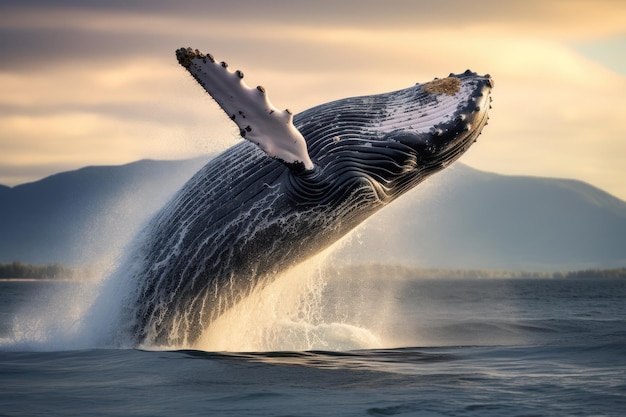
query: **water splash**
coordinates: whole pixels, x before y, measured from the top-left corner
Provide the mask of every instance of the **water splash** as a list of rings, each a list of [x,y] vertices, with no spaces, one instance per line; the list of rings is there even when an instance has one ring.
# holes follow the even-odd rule
[[[97,295],[98,285],[96,281],[89,280],[82,282],[37,282],[38,289],[31,294],[29,301],[20,306],[13,319],[11,334],[0,340],[0,347],[4,350],[49,351],[80,349],[95,347],[85,336],[81,331],[83,321],[86,314]]]
[[[382,347],[381,339],[373,332],[354,321],[345,321],[345,314],[336,312],[325,297],[328,277],[328,267],[334,263],[333,253],[348,242],[349,237],[309,260],[280,274],[271,284],[256,290],[209,325],[194,345],[167,346],[141,345],[145,349],[196,349],[210,351],[261,351],[350,350]],[[119,328],[124,309],[134,308],[128,302],[127,295],[135,284],[123,279],[133,272],[118,269],[112,273],[101,271],[101,279],[65,283],[38,295],[33,302],[24,306],[15,320],[11,337],[0,341],[1,349],[13,349],[41,351],[98,348],[133,348],[132,340],[124,338]]]
[[[221,316],[206,329],[194,347],[202,350],[223,351],[268,351],[289,350],[293,351],[316,350],[349,350],[381,347],[381,344],[377,336],[367,329],[353,324],[342,322],[340,317],[335,316],[329,320],[329,315],[324,313],[325,302],[323,295],[326,284],[325,267],[332,255],[328,251],[285,272],[275,281],[263,289],[255,291],[248,297]]]

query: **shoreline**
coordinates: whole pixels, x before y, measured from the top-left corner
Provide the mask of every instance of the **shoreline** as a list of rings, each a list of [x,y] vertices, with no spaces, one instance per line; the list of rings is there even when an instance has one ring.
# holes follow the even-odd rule
[[[79,282],[81,281],[73,278],[0,278],[0,282],[69,282],[74,281]]]

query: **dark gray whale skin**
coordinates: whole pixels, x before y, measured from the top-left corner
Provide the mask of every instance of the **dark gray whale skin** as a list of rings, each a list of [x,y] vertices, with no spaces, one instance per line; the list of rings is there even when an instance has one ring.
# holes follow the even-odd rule
[[[382,207],[460,157],[476,139],[487,122],[492,78],[467,72],[444,79],[454,81],[458,95],[467,92],[467,100],[461,100],[449,109],[443,103],[452,95],[426,88],[432,83],[419,84],[403,90],[376,95],[343,99],[315,107],[294,116],[294,124],[304,137],[315,168],[308,171],[269,157],[249,141],[242,141],[205,165],[151,221],[136,241],[131,265],[125,267],[134,288],[127,294],[125,311],[118,330],[136,343],[176,346],[192,346],[209,323],[252,291],[268,283],[279,273],[328,247]]]

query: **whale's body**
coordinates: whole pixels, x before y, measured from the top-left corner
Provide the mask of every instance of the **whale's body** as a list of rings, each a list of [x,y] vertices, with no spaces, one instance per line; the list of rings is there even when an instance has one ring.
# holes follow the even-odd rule
[[[209,323],[256,288],[268,282],[278,273],[319,252],[343,236],[376,211],[459,157],[476,139],[487,120],[492,82],[488,76],[483,77],[468,72],[389,93],[344,99],[314,107],[295,116],[292,124],[304,139],[308,154],[301,158],[297,146],[293,153],[281,153],[282,145],[269,139],[269,144],[253,139],[239,143],[207,163],[152,220],[138,239],[133,265],[125,267],[136,284],[127,297],[129,306],[120,324],[121,331],[131,336],[134,341],[170,345],[192,345]],[[200,81],[197,71],[219,71],[214,60],[191,50],[179,50],[179,61]],[[243,133],[255,132],[256,124],[248,125],[236,121]],[[273,116],[274,110],[266,107],[262,110]]]

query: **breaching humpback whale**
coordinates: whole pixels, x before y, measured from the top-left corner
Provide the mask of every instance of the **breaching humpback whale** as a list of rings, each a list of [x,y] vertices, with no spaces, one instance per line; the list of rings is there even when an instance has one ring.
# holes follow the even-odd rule
[[[268,283],[278,273],[319,252],[343,236],[365,219],[426,178],[459,158],[476,139],[487,122],[493,84],[489,75],[481,76],[469,71],[387,93],[343,99],[320,105],[293,116],[288,110],[279,110],[270,103],[263,87],[247,87],[240,71],[230,71],[226,63],[216,61],[213,56],[189,48],[176,50],[178,61],[204,88],[234,122],[245,139],[210,161],[184,185],[168,204],[151,220],[137,239],[131,265],[124,269],[137,284],[127,296],[127,307],[118,329],[137,343],[177,346],[192,345],[209,323],[255,289]]]

